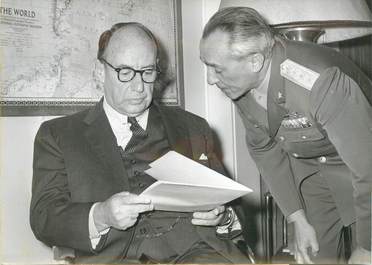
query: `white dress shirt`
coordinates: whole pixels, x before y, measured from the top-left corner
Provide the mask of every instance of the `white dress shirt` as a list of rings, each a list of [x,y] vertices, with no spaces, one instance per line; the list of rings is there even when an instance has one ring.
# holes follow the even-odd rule
[[[110,106],[104,97],[103,108],[108,119],[110,125],[112,129],[117,141],[117,145],[122,147],[124,150],[132,136],[132,132],[130,129],[130,125],[127,121],[128,116],[118,112]],[[89,214],[89,235],[93,249],[95,249],[100,240],[101,236],[109,232],[110,227],[102,231],[98,231],[95,225],[93,215],[94,209],[97,204],[96,202],[91,208]],[[136,117],[137,120],[140,125],[145,131],[147,127],[149,110],[147,108],[145,111]]]

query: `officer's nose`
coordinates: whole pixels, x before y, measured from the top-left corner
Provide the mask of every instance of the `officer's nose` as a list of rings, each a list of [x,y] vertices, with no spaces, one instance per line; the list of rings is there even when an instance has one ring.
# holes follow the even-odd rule
[[[216,75],[214,68],[213,68],[209,66],[207,66],[207,81],[209,85],[213,85],[217,83],[219,80]]]

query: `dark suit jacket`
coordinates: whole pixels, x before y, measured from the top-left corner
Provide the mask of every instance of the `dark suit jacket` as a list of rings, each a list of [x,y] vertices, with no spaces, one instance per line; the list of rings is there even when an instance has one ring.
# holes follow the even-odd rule
[[[332,49],[313,44],[288,41],[278,38],[274,48],[268,94],[268,102],[267,117],[264,110],[258,111],[254,100],[249,104],[237,103],[244,112],[243,117],[247,133],[247,141],[249,149],[260,171],[286,216],[301,207],[301,201],[295,191],[304,179],[319,171],[325,176],[335,199],[339,213],[345,226],[357,221],[357,243],[365,248],[370,249],[371,222],[372,144],[372,108],[368,100],[372,99],[372,83],[351,61]],[[320,74],[310,91],[280,75],[280,66],[287,58],[307,68]],[[311,126],[306,128],[285,128],[281,122],[289,114],[300,115],[309,119]],[[325,157],[324,162],[318,159],[323,156]],[[246,113],[252,114],[249,118]]]
[[[100,101],[94,108],[72,115],[43,122],[35,138],[34,153],[34,167],[30,219],[32,230],[37,238],[48,245],[73,248],[78,256],[86,256],[89,262],[114,262],[120,259],[128,239],[128,232],[114,229],[102,238],[96,250],[92,250],[88,230],[88,214],[93,203],[105,200],[114,194],[125,190],[128,186],[128,182],[116,141]],[[155,104],[162,118],[171,149],[202,163],[218,171],[223,172],[223,167],[215,155],[211,130],[205,120],[181,109],[177,108],[159,106]],[[238,259],[242,257],[232,245],[230,241],[216,239],[214,227],[197,227],[198,231],[201,237],[222,254],[234,262],[246,262]],[[208,161],[199,161],[199,156],[204,153],[208,157]]]

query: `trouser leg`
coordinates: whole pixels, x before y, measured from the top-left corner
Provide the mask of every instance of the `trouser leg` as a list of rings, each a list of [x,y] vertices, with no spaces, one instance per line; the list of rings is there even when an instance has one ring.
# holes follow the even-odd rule
[[[227,259],[215,250],[213,249],[205,243],[201,242],[200,242],[196,244],[192,247],[192,248],[182,255],[175,260],[175,263],[180,264],[222,264],[220,263],[227,264],[231,264],[231,261]]]
[[[342,222],[332,194],[324,177],[319,172],[305,179],[301,185],[301,192],[305,205],[306,216],[316,231],[317,237],[319,244],[319,252],[317,256],[312,258],[315,263],[345,263],[344,255],[345,249],[342,231],[343,229],[343,224]]]

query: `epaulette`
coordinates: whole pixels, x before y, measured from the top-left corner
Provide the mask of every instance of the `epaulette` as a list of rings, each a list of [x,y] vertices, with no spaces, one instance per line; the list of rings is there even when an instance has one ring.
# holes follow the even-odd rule
[[[312,88],[315,82],[318,78],[320,74],[308,68],[293,61],[289,59],[286,59],[280,66],[280,72],[281,76],[302,87],[303,87],[308,90],[311,91]]]

